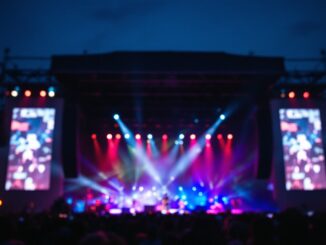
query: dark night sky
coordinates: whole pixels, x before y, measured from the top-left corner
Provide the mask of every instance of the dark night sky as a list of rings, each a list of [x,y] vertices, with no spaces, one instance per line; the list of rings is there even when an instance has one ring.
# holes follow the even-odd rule
[[[251,51],[258,55],[279,55],[289,57],[318,57],[321,49],[326,49],[326,0],[271,1],[207,0],[196,1],[192,0],[86,0],[73,1],[59,0],[53,1],[37,0],[21,1],[0,1],[0,50],[10,46],[13,55],[26,55],[49,56],[53,54],[79,54],[86,50],[90,53],[97,53],[123,50],[222,51],[239,54],[247,54]]]

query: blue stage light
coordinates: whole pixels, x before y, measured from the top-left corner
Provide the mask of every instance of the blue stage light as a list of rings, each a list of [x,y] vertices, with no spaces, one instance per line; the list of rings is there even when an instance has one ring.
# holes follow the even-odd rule
[[[68,205],[72,205],[73,201],[74,200],[70,197],[68,197],[67,199],[66,197],[66,202]]]
[[[119,114],[114,114],[113,118],[116,120],[119,120],[120,117]]]
[[[225,120],[226,116],[223,114],[221,114],[220,117],[221,120]]]
[[[181,186],[180,185],[178,189],[180,190],[178,191],[183,191],[183,187]]]
[[[152,134],[148,134],[147,137],[147,139],[151,140],[152,138],[153,140],[153,135]]]
[[[185,136],[184,134],[179,134],[179,139],[182,140],[186,137]]]
[[[192,188],[193,191],[196,191],[197,189],[194,185]]]

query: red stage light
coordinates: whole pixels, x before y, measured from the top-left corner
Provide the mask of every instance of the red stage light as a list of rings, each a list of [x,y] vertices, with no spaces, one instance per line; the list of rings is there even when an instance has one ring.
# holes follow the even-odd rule
[[[42,97],[46,97],[47,94],[45,90],[41,90],[40,93],[41,98]]]
[[[222,134],[218,134],[217,137],[218,140],[222,140],[223,139],[223,135]]]
[[[168,139],[168,135],[167,134],[163,134],[162,136],[162,140],[167,140]]]
[[[227,137],[227,139],[232,140],[233,138],[233,134],[228,134]]]
[[[196,135],[195,134],[191,134],[190,137],[191,140],[195,140],[196,139]]]
[[[121,137],[121,133],[120,135],[119,133],[115,135],[116,140],[117,139],[121,139],[122,135]]]
[[[91,137],[93,140],[97,139],[97,136],[94,132],[91,136]]]
[[[139,140],[141,139],[141,135],[140,134],[136,134],[135,137],[138,141]]]
[[[107,136],[106,136],[108,140],[110,140],[114,137],[113,136],[112,134],[107,134]]]
[[[29,90],[25,90],[24,94],[26,98],[27,97],[30,97],[32,94],[33,93]]]
[[[295,98],[296,95],[294,91],[290,91],[288,94],[288,97],[291,99]]]
[[[308,99],[310,97],[310,93],[307,91],[306,90],[303,94],[303,98]]]

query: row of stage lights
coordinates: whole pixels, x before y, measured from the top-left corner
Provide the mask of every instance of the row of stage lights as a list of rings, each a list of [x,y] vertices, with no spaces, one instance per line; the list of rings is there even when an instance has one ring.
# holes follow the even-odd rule
[[[48,97],[46,96],[53,98],[51,97],[55,97],[56,93],[55,88],[53,87],[49,87],[47,90],[43,89],[36,92],[29,89],[27,89],[22,92],[20,88],[21,87],[16,86],[13,90],[10,91],[10,96],[13,97],[17,97],[21,95],[22,95],[25,97],[32,97],[32,95],[35,96],[37,95],[43,98]]]
[[[178,140],[176,140],[176,143],[180,143],[181,142],[185,139],[185,135],[181,133],[178,137]],[[113,134],[110,133],[106,135],[106,137],[108,140],[112,140],[114,138]],[[210,134],[206,134],[204,138],[208,141],[212,139],[212,135]],[[137,133],[136,135],[135,133],[135,139],[137,140],[141,140],[142,138],[141,134]],[[194,140],[197,138],[196,134],[190,134],[189,136],[190,140]],[[233,138],[233,134],[230,133],[226,135],[226,137],[228,140],[232,140]],[[168,136],[167,134],[163,134],[162,136],[162,140],[164,141],[168,140]],[[217,134],[217,139],[220,140],[224,139],[224,138],[223,134]],[[222,113],[219,117],[219,119],[223,121],[224,120],[226,119],[226,116],[223,114]],[[151,140],[155,137],[151,134],[147,134],[147,140]],[[120,119],[120,118],[119,114],[114,114],[113,117],[116,121]],[[121,139],[122,137],[122,135],[118,133],[116,134],[115,135],[115,139]],[[124,134],[124,138],[126,139],[130,139],[131,137],[131,135],[127,133],[128,134]],[[97,139],[97,136],[94,132],[91,136],[92,139],[95,140]]]
[[[305,91],[298,93],[300,92],[291,91],[287,92],[285,91],[281,91],[280,96],[282,98],[284,98],[295,99],[296,97],[299,98],[309,99],[311,96],[310,92],[309,91]]]
[[[106,135],[106,137],[108,140],[112,140],[113,138],[117,139],[121,139],[122,138],[122,135],[118,133],[114,135],[110,133]],[[197,137],[196,134],[190,134],[189,137],[190,140],[196,140]],[[233,139],[234,135],[230,133],[226,135],[226,139],[231,140]],[[206,134],[204,138],[208,141],[212,139],[212,135],[210,134]],[[136,140],[141,140],[142,138],[141,134],[138,133],[134,136]],[[216,138],[219,140],[225,139],[224,138],[223,134],[217,134]],[[151,140],[155,138],[154,137],[152,134],[147,134],[147,140]],[[168,140],[168,136],[167,134],[163,134],[161,139],[165,141]],[[179,134],[178,138],[179,140],[183,140],[185,139],[185,135],[183,134]],[[123,137],[126,139],[130,139],[132,135],[128,134],[124,134]],[[91,136],[91,139],[96,140],[97,138],[97,134],[93,133]]]

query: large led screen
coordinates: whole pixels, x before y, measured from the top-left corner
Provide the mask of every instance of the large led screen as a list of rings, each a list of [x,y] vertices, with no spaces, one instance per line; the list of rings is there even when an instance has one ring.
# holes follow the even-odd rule
[[[53,133],[55,124],[55,108],[14,108],[12,112],[10,141],[7,172],[5,190],[26,190],[30,191],[37,190],[48,190],[50,187],[51,163],[52,157]]]
[[[325,160],[323,147],[321,118],[319,109],[297,108],[285,108],[279,109],[280,125],[282,137],[285,178],[286,190],[311,190],[326,189]]]

